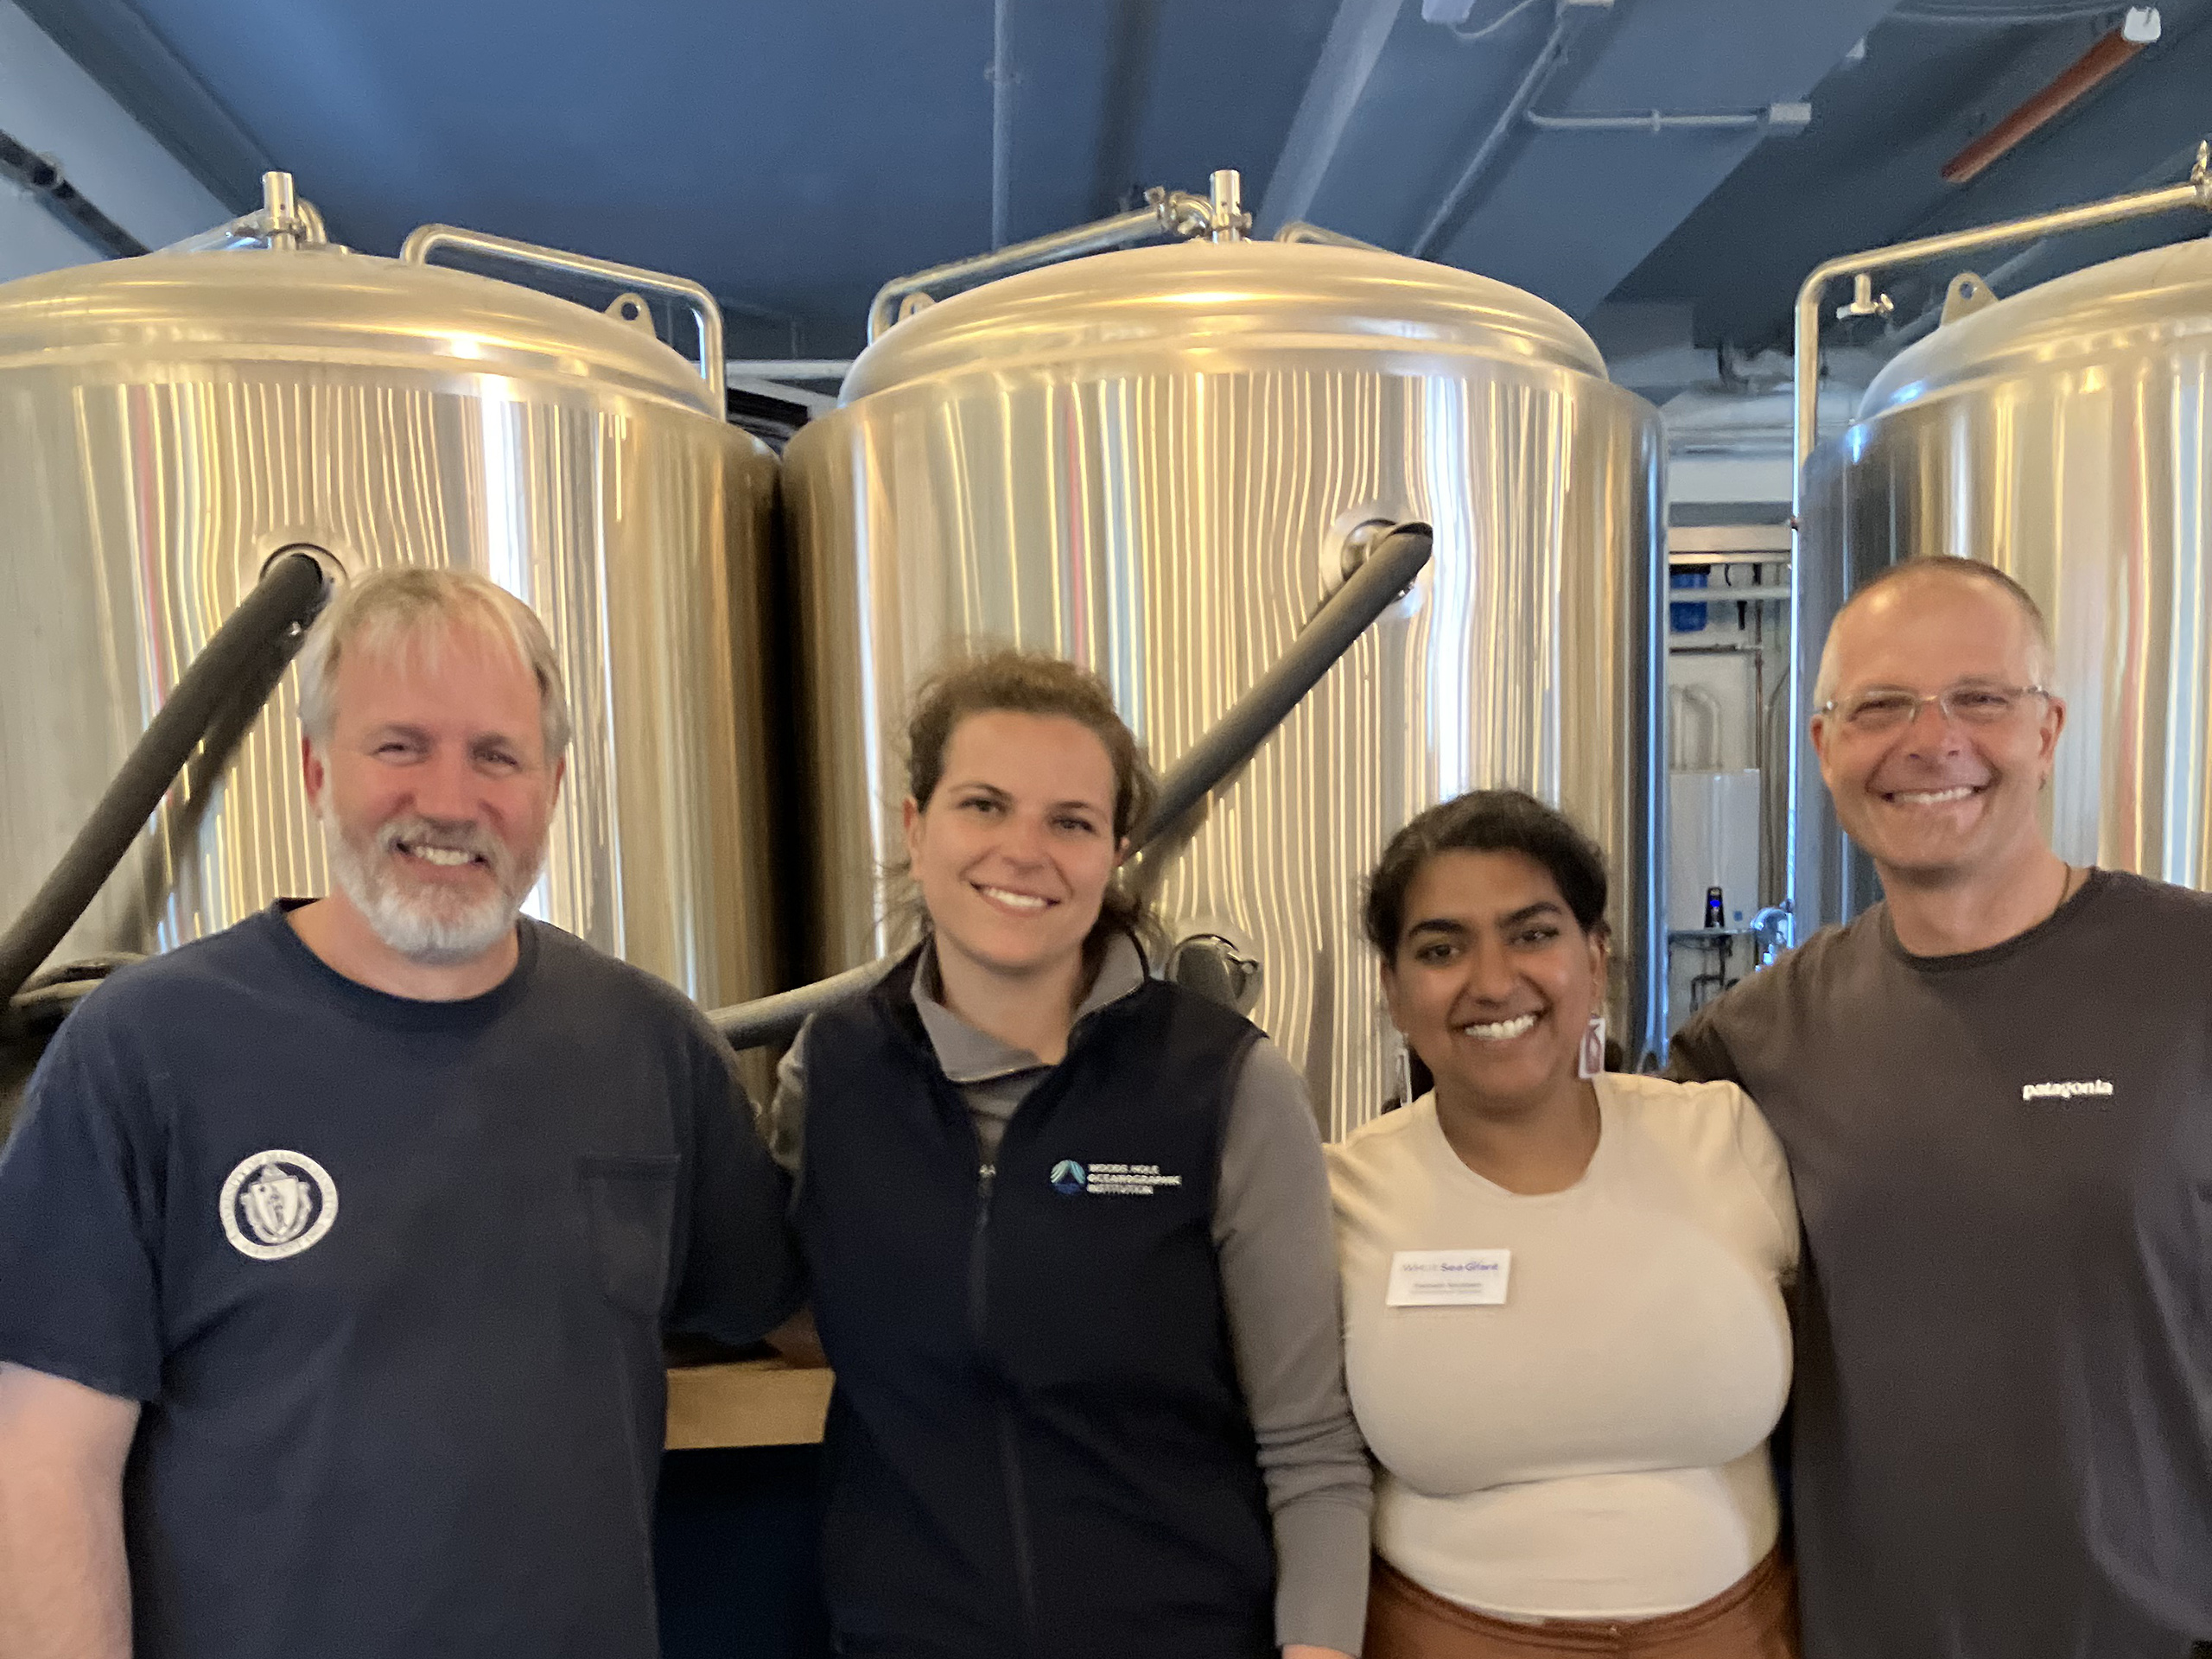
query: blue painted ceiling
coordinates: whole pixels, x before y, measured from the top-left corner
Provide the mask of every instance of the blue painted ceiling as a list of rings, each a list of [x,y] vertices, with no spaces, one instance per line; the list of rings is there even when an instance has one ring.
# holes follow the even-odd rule
[[[229,201],[251,207],[263,166],[289,168],[342,241],[389,253],[414,224],[440,219],[696,276],[732,303],[734,353],[835,356],[854,349],[869,295],[886,278],[988,246],[992,200],[994,0],[24,0],[26,10]],[[2212,0],[2166,0],[2164,37],[2086,103],[1967,187],[1943,185],[1939,165],[2114,24],[2120,7],[2083,17],[2077,0],[1616,0],[1574,6],[1570,52],[1535,99],[1541,112],[1736,111],[1808,99],[1814,115],[1805,131],[1545,132],[1513,122],[1435,255],[1528,287],[1586,318],[1611,298],[1689,305],[1700,342],[1753,349],[1783,339],[1798,279],[1828,254],[2177,177],[2212,118]],[[1306,218],[1393,247],[1410,247],[1498,118],[1554,26],[1555,0],[1474,0],[1459,31],[1424,17],[1422,0],[999,0],[1007,32],[1010,233],[1027,237],[1117,210],[1153,182],[1201,190],[1212,168],[1240,168],[1249,204],[1294,197]],[[2037,279],[2123,245],[2114,238],[2039,254],[2018,275]],[[2204,227],[2169,222],[2133,236],[2169,239]],[[1909,316],[1928,284],[1897,289]]]

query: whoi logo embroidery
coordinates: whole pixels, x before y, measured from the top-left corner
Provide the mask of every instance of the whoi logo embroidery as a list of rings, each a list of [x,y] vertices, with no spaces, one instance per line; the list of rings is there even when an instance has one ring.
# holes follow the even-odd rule
[[[1054,1166],[1050,1179],[1054,1190],[1069,1198],[1084,1192],[1101,1196],[1152,1196],[1160,1190],[1182,1186],[1183,1177],[1163,1172],[1158,1165],[1123,1163],[1093,1163],[1086,1166],[1073,1160],[1063,1160]]]
[[[219,1203],[220,1221],[228,1241],[243,1254],[257,1261],[280,1260],[311,1248],[329,1232],[338,1210],[338,1193],[333,1179],[316,1160],[296,1151],[278,1149],[257,1154],[238,1164],[226,1179]]]
[[[2114,1093],[2113,1085],[2107,1080],[2057,1081],[2024,1084],[2020,1094],[2024,1102],[2042,1099],[2069,1100],[2084,1097],[2111,1097]]]

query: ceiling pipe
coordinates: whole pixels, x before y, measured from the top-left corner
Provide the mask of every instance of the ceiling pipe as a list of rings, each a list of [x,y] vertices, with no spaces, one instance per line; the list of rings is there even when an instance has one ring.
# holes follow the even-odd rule
[[[1465,211],[1529,109],[1560,67],[1571,38],[1592,15],[1610,10],[1612,0],[1559,0],[1551,29],[1514,92],[1450,189],[1408,250],[1416,257],[1432,257],[1446,238],[1459,228]]]
[[[1639,131],[1656,135],[1672,130],[1766,130],[1795,134],[1809,125],[1813,108],[1808,101],[1777,102],[1758,111],[1672,113],[1657,111],[1611,114],[1544,114],[1530,109],[1525,118],[1530,126],[1547,131]]]
[[[2035,132],[2083,98],[2160,37],[2161,22],[2155,7],[2130,10],[2122,25],[2101,37],[2078,60],[1980,137],[1969,143],[1942,167],[1941,175],[1946,181],[1960,185],[1971,181]]]
[[[1010,236],[1011,184],[1010,175],[1013,133],[1012,87],[1014,77],[1009,60],[1011,0],[993,0],[993,53],[988,75],[992,86],[992,134],[990,245],[994,251],[1006,246]]]
[[[1426,21],[1446,22],[1448,31],[1456,41],[1471,43],[1482,41],[1502,31],[1530,9],[1537,0],[1519,0],[1516,3],[1471,30],[1465,27],[1466,16],[1472,6],[1452,8],[1458,13],[1455,20],[1429,16],[1428,6],[1423,6]]]
[[[76,190],[54,161],[34,152],[4,130],[0,130],[0,179],[17,184],[35,194],[51,213],[68,226],[79,237],[111,257],[128,257],[149,253],[149,248]]]

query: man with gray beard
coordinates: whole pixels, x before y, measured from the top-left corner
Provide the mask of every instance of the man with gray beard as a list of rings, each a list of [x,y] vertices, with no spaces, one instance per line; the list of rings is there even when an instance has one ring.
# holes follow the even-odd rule
[[[779,1175],[756,1137],[727,1045],[674,989],[518,912],[542,864],[569,735],[559,671],[541,624],[521,603],[478,575],[422,569],[379,571],[350,585],[318,621],[300,658],[304,785],[327,835],[335,887],[118,975],[72,1015],[41,1064],[0,1172],[0,1651],[12,1659],[366,1659],[416,1654],[653,1659],[651,1521],[665,1404],[659,1342],[673,1328],[749,1343],[790,1313],[796,1296]]]

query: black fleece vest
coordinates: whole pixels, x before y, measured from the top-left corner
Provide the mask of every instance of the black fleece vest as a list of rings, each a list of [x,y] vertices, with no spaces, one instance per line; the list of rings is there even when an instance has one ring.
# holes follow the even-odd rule
[[[815,1313],[837,1379],[826,1437],[825,1582],[842,1653],[912,1659],[1255,1659],[1273,1654],[1274,1554],[1254,1435],[1233,1362],[1211,1226],[1229,1094],[1256,1032],[1235,1014],[1156,981],[1081,1021],[1065,1058],[1017,1109],[988,1172],[963,1100],[941,1071],[911,1000],[912,957],[865,999],[817,1016],[809,1035],[804,1165],[793,1211],[812,1273]]]

